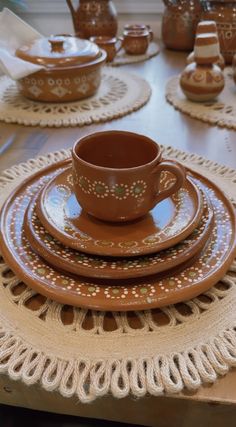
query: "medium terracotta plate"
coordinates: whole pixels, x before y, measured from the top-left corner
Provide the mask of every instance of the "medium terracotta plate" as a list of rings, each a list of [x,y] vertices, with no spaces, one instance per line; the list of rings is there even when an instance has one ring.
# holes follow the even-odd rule
[[[109,223],[98,220],[83,211],[77,201],[73,189],[71,168],[67,168],[52,179],[43,189],[36,206],[37,214],[41,222],[50,234],[66,246],[94,255],[123,257],[153,253],[157,252],[175,245],[186,238],[198,225],[202,215],[202,201],[200,192],[189,178],[185,180],[185,185],[174,195],[158,204],[151,212],[141,219],[127,223]],[[167,172],[162,175],[162,189],[167,188],[173,179],[172,175]]]
[[[94,256],[83,253],[62,245],[59,241],[52,237],[42,225],[37,216],[35,207],[37,195],[29,205],[25,216],[24,225],[26,236],[33,250],[37,253],[51,265],[56,268],[59,267],[66,272],[88,277],[118,279],[141,277],[166,271],[183,263],[190,259],[204,247],[209,237],[213,224],[213,211],[208,205],[205,197],[203,197],[204,203],[204,211],[199,225],[188,238],[173,247],[162,251],[156,254],[129,258],[114,258]]]
[[[38,292],[61,303],[99,310],[128,311],[148,309],[172,304],[192,298],[207,290],[223,277],[236,254],[236,235],[235,212],[230,202],[216,186],[205,178],[193,173],[195,184],[210,198],[214,212],[214,225],[209,242],[197,261],[192,265],[187,266],[182,270],[183,266],[178,270],[170,271],[168,277],[156,275],[145,278],[110,281],[105,279],[98,280],[81,278],[62,274],[50,267],[37,255],[32,251],[24,233],[23,224],[25,213],[31,199],[53,175],[61,164],[48,167],[27,180],[10,195],[2,210],[0,225],[0,241],[2,254],[8,264],[20,279]]]

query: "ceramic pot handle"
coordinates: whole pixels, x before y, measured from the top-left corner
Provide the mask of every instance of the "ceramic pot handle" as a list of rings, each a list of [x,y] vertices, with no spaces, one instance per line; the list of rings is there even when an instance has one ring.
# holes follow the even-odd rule
[[[117,54],[121,49],[123,46],[123,37],[119,37],[115,45],[116,51]]]
[[[161,173],[167,171],[174,175],[176,179],[174,183],[168,188],[158,193],[155,197],[155,204],[156,204],[167,198],[179,190],[183,184],[186,176],[185,168],[181,165],[177,163],[170,161],[163,161],[157,165],[154,169],[152,173],[155,175],[155,179],[157,179],[157,185],[159,185]]]

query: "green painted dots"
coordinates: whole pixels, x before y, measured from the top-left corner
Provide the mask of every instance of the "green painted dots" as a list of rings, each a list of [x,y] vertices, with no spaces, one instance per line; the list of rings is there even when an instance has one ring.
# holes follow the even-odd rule
[[[38,267],[37,272],[39,275],[43,275],[46,274],[46,269],[44,268],[39,268]]]
[[[140,289],[140,293],[144,295],[145,294],[148,292],[148,289],[143,287],[143,288]]]
[[[96,291],[96,288],[92,286],[91,285],[88,289],[89,292],[92,293]]]
[[[115,289],[117,288],[113,289],[112,288],[112,293],[115,295],[119,294],[119,289]]]
[[[63,279],[62,282],[63,285],[68,285],[69,284],[69,280],[65,279]]]

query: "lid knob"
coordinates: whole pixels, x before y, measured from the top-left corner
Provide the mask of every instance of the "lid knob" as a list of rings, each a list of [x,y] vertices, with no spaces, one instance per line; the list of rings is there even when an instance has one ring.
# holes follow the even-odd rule
[[[51,44],[51,51],[54,52],[63,52],[64,50],[64,38],[62,37],[54,37],[49,39],[49,43]]]

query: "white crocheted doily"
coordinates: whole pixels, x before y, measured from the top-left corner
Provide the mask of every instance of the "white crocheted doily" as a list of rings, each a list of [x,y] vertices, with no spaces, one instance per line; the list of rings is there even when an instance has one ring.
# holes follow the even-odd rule
[[[229,67],[225,68],[225,87],[223,91],[220,95],[217,100],[210,102],[199,103],[188,100],[180,89],[179,82],[179,76],[172,77],[168,82],[166,86],[166,98],[174,107],[182,112],[187,114],[194,118],[198,119],[207,123],[231,129],[236,129],[236,86],[233,80]]]
[[[123,49],[119,52],[115,58],[112,63],[109,64],[112,66],[119,66],[124,65],[141,62],[148,60],[157,55],[160,51],[159,45],[155,42],[151,42],[146,53],[142,55],[130,55],[126,54],[125,50]]]
[[[109,67],[103,69],[102,82],[96,95],[87,99],[76,102],[60,103],[47,103],[31,101],[25,98],[20,95],[15,82],[6,76],[0,78],[0,120],[10,123],[16,123],[28,126],[55,127],[80,126],[89,125],[93,123],[104,122],[124,116],[137,110],[147,103],[151,95],[151,89],[149,84],[141,77]]]
[[[57,390],[65,397],[76,395],[83,402],[90,402],[97,398],[110,393],[118,399],[131,394],[139,398],[147,394],[156,395],[179,392],[184,388],[195,390],[203,383],[213,383],[219,375],[225,375],[231,367],[236,365],[236,262],[231,266],[230,270],[220,282],[206,293],[181,305],[171,306],[162,309],[130,313],[113,313],[99,312],[64,306],[40,296],[16,278],[2,259],[0,265],[0,373],[7,373],[13,380],[21,380],[27,385],[39,382],[44,389],[50,391]],[[185,153],[169,147],[163,147],[165,157],[175,158],[214,181],[236,202],[236,170],[221,166],[198,156]],[[67,157],[70,151],[61,151],[34,159],[6,170],[0,177],[0,206],[13,189],[28,176],[45,166]]]

